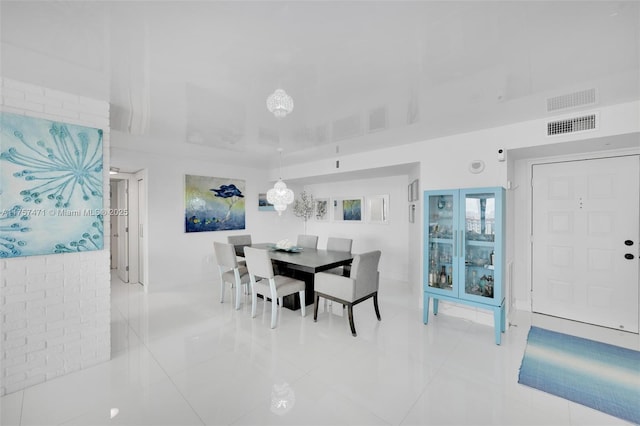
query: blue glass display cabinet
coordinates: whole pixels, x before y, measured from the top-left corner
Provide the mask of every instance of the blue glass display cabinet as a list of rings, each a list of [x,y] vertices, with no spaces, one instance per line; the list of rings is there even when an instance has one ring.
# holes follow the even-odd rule
[[[439,300],[465,304],[494,311],[494,331],[496,344],[501,344],[501,333],[505,331],[505,317],[503,267],[504,249],[504,188],[498,187],[451,190],[425,191],[423,200],[424,204],[424,300],[423,323],[428,324],[430,299],[433,299],[433,313],[437,316]]]

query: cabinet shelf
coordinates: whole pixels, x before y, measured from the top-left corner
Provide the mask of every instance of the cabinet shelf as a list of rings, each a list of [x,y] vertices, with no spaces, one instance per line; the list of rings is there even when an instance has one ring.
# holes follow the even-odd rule
[[[431,242],[440,243],[444,243],[451,244],[453,243],[453,239],[451,237],[447,238],[439,237],[431,237],[430,235],[429,239]]]
[[[470,240],[466,239],[466,244],[470,246],[487,247],[491,247],[496,243],[493,241],[484,241],[474,240]]]

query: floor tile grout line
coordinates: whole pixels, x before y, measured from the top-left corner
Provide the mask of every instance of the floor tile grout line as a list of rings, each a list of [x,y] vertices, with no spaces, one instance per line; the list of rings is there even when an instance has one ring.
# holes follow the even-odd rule
[[[156,357],[151,349],[147,345],[147,344],[140,336],[130,324],[127,318],[127,325],[130,329],[137,337],[142,345],[148,351],[149,355],[157,364],[162,371],[166,378],[172,385],[176,391],[182,398],[187,405],[192,411],[196,417],[201,421],[201,425],[205,426],[206,423],[199,414],[194,408],[185,396],[180,390],[169,373],[165,369],[165,368]]]

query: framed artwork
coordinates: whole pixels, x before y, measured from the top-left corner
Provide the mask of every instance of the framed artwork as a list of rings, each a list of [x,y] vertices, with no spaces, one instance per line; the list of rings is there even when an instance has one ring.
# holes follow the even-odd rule
[[[415,204],[410,204],[409,207],[409,221],[410,223],[414,223],[415,221],[415,211],[416,207]]]
[[[409,184],[407,188],[407,194],[408,198],[407,198],[409,202],[413,201],[413,193],[412,184]]]
[[[366,210],[367,222],[372,223],[378,223],[383,224],[388,223],[389,219],[389,197],[388,193],[383,195],[375,195],[366,197]]]
[[[244,196],[245,186],[245,180],[227,178],[185,175],[185,233],[193,232],[216,231],[245,229],[245,200]]]
[[[329,217],[329,200],[326,198],[316,198],[315,201],[314,216],[317,221],[328,221]]]
[[[333,221],[349,221],[353,222],[362,221],[363,217],[363,197],[346,197],[344,198],[334,198],[332,202],[333,204]]]
[[[103,189],[103,130],[20,115],[0,112],[0,258],[92,251],[104,249],[104,217],[113,213],[104,210]]]
[[[261,211],[275,211],[275,209],[274,205],[268,202],[267,198],[266,193],[260,193],[258,197],[258,210]]]

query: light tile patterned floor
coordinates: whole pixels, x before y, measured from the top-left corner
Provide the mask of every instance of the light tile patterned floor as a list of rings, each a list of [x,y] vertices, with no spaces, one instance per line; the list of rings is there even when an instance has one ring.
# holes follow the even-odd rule
[[[624,421],[516,383],[530,323],[639,350],[640,340],[634,335],[516,311],[501,346],[494,345],[493,328],[442,313],[423,326],[418,294],[412,294],[406,283],[382,281],[380,296],[381,322],[377,322],[372,304],[367,302],[354,307],[358,337],[352,337],[345,316],[321,310],[317,323],[313,322],[311,308],[305,318],[284,308],[277,329],[269,329],[270,309],[259,307],[257,319],[250,319],[250,298],[245,295],[240,311],[233,310],[231,301],[220,305],[217,284],[183,286],[171,292],[145,294],[139,286],[112,280],[112,361],[5,396],[0,401],[1,425],[92,425],[111,424],[146,425],[248,425],[271,424],[310,425],[588,425],[626,425]]]

